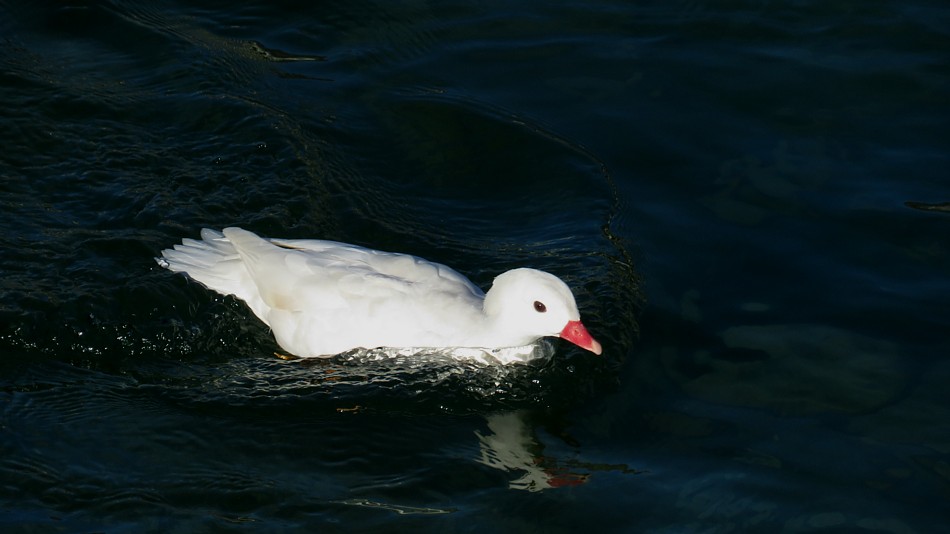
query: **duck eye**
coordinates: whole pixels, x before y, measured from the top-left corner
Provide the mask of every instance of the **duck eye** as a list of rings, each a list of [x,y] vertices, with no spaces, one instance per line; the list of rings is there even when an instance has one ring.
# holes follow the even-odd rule
[[[539,301],[535,301],[533,305],[536,312],[542,313],[546,312],[546,307],[543,303]]]

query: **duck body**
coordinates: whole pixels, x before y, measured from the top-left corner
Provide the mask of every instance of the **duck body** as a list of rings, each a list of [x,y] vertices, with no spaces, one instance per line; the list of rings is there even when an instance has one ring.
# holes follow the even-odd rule
[[[172,271],[184,273],[213,291],[242,299],[260,320],[271,328],[280,347],[298,357],[327,357],[358,348],[479,348],[492,349],[532,345],[545,336],[561,336],[599,355],[601,347],[582,326],[571,290],[556,276],[532,269],[515,269],[498,276],[487,294],[462,275],[447,266],[404,254],[384,252],[339,242],[319,240],[265,239],[241,228],[227,228],[220,232],[208,229],[201,230],[201,240],[184,239],[180,245],[164,250],[158,264]]]

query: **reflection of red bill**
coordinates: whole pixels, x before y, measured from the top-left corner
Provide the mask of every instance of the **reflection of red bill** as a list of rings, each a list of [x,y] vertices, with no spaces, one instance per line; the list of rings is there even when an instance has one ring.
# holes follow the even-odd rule
[[[592,337],[585,327],[578,319],[574,321],[569,321],[560,334],[560,337],[582,348],[592,352],[597,355],[602,354],[602,349],[601,344]]]
[[[574,473],[558,470],[544,470],[549,476],[547,482],[552,488],[570,487],[582,485],[587,482],[590,476],[589,474],[582,474]]]

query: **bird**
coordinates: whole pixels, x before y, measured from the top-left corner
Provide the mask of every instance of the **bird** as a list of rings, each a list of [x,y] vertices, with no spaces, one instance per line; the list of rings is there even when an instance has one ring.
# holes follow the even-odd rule
[[[583,325],[572,291],[561,279],[544,271],[520,267],[497,275],[487,293],[451,267],[406,254],[380,251],[340,242],[314,239],[266,239],[242,228],[231,227],[218,231],[206,228],[200,231],[200,239],[186,238],[154,259],[163,268],[183,274],[216,293],[238,297],[271,330],[279,347],[298,358],[327,358],[357,349],[387,348],[456,351],[461,355],[476,349],[490,350],[536,346],[542,337],[559,337],[599,356],[603,349]]]

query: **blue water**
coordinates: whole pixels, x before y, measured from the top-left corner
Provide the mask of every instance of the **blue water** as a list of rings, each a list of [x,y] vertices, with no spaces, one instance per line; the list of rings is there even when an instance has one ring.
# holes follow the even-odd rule
[[[342,3],[0,2],[0,530],[7,532],[280,531],[603,532],[943,532],[950,517],[950,355],[950,9],[940,2],[766,2]],[[605,349],[599,358],[556,340],[552,359],[502,368],[445,362],[341,357],[321,362],[282,361],[270,333],[247,308],[158,267],[152,257],[201,228],[235,225],[272,237],[331,239],[419,255],[452,266],[485,288],[501,270],[527,265],[556,273],[573,287],[585,322]]]

